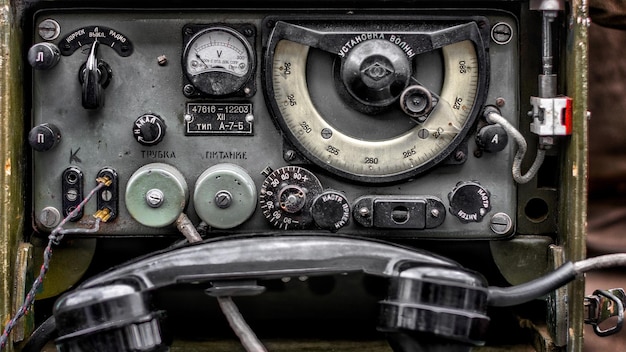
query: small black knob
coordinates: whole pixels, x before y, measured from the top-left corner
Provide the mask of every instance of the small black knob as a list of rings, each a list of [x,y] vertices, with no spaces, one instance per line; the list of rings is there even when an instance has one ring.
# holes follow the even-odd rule
[[[166,126],[162,118],[154,114],[144,114],[136,119],[133,125],[133,134],[136,141],[143,145],[150,146],[155,145],[162,141],[165,135],[166,130]]]
[[[462,223],[480,222],[491,209],[490,198],[490,192],[486,189],[476,182],[471,181],[459,182],[454,189],[450,192],[448,196],[450,203],[450,212],[458,218]]]
[[[312,205],[311,210],[312,215],[315,222],[320,228],[334,232],[348,224],[351,212],[348,201],[344,195],[337,191],[329,190],[317,196]]]
[[[487,152],[499,152],[503,150],[507,145],[508,141],[508,135],[504,129],[504,128],[497,124],[485,126],[478,131],[476,138],[476,142],[479,147],[483,150]]]
[[[28,135],[28,141],[31,147],[35,150],[40,152],[44,152],[50,150],[56,146],[62,137],[58,128],[52,124],[45,123],[35,127],[31,129]]]
[[[404,113],[413,118],[419,123],[425,122],[428,116],[435,106],[432,94],[424,87],[418,85],[414,85],[406,88],[403,92],[400,98],[400,106]]]
[[[45,70],[50,69],[58,63],[60,59],[60,51],[58,47],[54,44],[50,43],[39,43],[34,45],[30,48],[28,52],[27,57],[29,63],[34,69],[39,70]]]

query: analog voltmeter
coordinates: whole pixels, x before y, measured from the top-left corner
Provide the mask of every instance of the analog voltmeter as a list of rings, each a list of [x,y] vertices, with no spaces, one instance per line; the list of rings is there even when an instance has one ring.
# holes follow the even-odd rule
[[[233,28],[222,26],[202,26],[190,25],[185,28],[185,34],[188,39],[185,46],[182,60],[183,70],[191,85],[200,93],[212,96],[222,96],[240,92],[244,95],[250,95],[253,91],[253,87],[248,86],[256,65],[251,42],[254,36],[254,27],[249,26],[244,29],[245,34]],[[185,94],[192,94],[194,93],[186,89]]]

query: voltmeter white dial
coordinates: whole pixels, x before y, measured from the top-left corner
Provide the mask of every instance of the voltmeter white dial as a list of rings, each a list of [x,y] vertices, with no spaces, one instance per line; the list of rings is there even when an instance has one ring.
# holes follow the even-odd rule
[[[288,140],[310,161],[331,172],[349,179],[368,182],[391,182],[407,178],[428,170],[448,157],[459,145],[472,125],[481,107],[487,85],[487,60],[476,23],[470,21],[462,24],[435,24],[430,31],[398,32],[322,32],[317,29],[278,21],[269,45],[273,57],[266,57],[266,64],[271,75],[267,80],[270,101],[278,123]],[[441,70],[439,87],[427,88],[420,85],[416,70],[427,71]],[[326,73],[311,69],[311,65],[322,66],[314,63],[323,55],[334,55],[334,62]],[[332,104],[332,98],[354,106],[354,111],[327,109],[324,105]],[[327,90],[337,89],[338,94],[318,93],[324,76],[328,82]],[[430,55],[437,60],[419,61],[420,54]],[[413,110],[421,112],[416,118]],[[425,64],[433,67],[418,67]],[[416,109],[423,105],[429,108]]]
[[[183,68],[187,77],[196,89],[205,94],[212,95],[225,95],[238,91],[250,78],[255,66],[255,60],[251,45],[247,38],[235,29],[219,26],[212,26],[198,31],[188,42],[183,53]]]

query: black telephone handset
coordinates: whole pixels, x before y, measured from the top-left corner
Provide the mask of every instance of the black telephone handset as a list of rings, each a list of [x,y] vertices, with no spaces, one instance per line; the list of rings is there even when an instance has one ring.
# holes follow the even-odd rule
[[[262,293],[264,288],[256,284],[256,280],[273,279],[292,276],[330,275],[357,272],[389,279],[388,296],[381,302],[378,329],[386,333],[393,351],[469,351],[473,345],[483,345],[489,318],[486,314],[487,306],[494,303],[490,296],[490,289],[481,275],[463,268],[455,262],[431,253],[384,242],[349,237],[295,234],[291,235],[228,237],[201,242],[170,249],[136,260],[90,279],[79,286],[77,290],[64,295],[55,304],[54,315],[59,338],[55,341],[60,351],[75,352],[90,351],[167,351],[169,341],[161,332],[161,322],[164,317],[163,312],[151,310],[150,291],[164,287],[183,283],[198,282],[210,282],[209,294],[216,296],[236,296]],[[506,290],[495,294],[508,295]]]

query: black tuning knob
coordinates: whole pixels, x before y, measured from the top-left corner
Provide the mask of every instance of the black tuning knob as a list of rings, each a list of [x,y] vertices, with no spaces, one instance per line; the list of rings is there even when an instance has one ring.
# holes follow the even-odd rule
[[[62,137],[58,128],[52,124],[45,123],[34,127],[28,134],[28,141],[31,147],[35,150],[40,152],[44,152],[50,150],[56,146]]]
[[[348,224],[351,212],[349,202],[343,194],[337,191],[329,190],[317,196],[313,202],[311,209],[311,213],[316,224],[320,228],[334,232]]]
[[[450,212],[458,218],[462,223],[480,222],[491,209],[490,198],[490,192],[478,183],[471,181],[465,181],[457,184],[455,188],[450,192],[448,196],[450,204]]]
[[[478,132],[476,138],[477,145],[483,150],[487,152],[499,152],[503,150],[507,145],[508,141],[508,135],[504,129],[504,128],[497,124],[487,125],[481,128]]]
[[[166,126],[164,120],[156,114],[145,114],[135,119],[133,126],[133,134],[136,141],[143,145],[148,146],[156,145],[163,140],[166,130]]]
[[[341,78],[348,92],[361,103],[367,106],[380,107],[386,107],[393,103],[408,85],[411,77],[412,68],[411,63],[404,52],[396,45],[387,40],[377,39],[371,39],[363,42],[354,47],[343,62],[341,70]]]
[[[39,70],[45,70],[50,69],[58,63],[60,59],[60,51],[58,47],[54,44],[50,43],[39,43],[34,45],[30,48],[28,52],[27,57],[29,63],[34,69]]]

